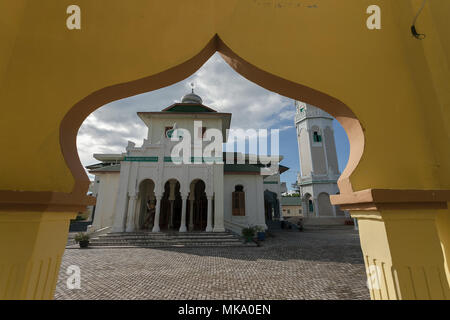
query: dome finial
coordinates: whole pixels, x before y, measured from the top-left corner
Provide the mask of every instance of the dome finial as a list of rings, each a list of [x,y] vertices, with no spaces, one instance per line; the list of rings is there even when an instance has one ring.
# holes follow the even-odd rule
[[[202,104],[203,102],[201,97],[194,93],[194,86],[195,86],[194,82],[190,83],[190,84],[192,88],[192,93],[186,94],[186,95],[182,97],[182,99],[181,103],[190,104]]]

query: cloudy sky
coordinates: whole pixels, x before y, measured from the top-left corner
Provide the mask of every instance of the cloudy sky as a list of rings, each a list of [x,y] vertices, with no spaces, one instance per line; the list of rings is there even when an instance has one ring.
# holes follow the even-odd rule
[[[228,112],[232,113],[231,129],[280,129],[280,154],[285,157],[281,163],[291,169],[282,174],[282,181],[286,181],[289,189],[295,181],[299,168],[298,149],[294,121],[295,109],[293,100],[267,90],[247,80],[238,74],[216,53],[194,74],[187,79],[173,85],[154,91],[115,101],[100,108],[93,113],[85,120],[78,133],[77,145],[81,161],[84,166],[98,162],[91,156],[95,153],[123,153],[129,140],[140,146],[146,135],[146,127],[137,115],[137,111],[159,111],[175,102],[180,102],[182,96],[191,90],[190,83],[195,83],[195,92],[202,97],[204,104],[220,112]],[[334,120],[334,126],[339,165],[341,173],[348,160],[349,149],[348,140],[345,132],[338,122]]]

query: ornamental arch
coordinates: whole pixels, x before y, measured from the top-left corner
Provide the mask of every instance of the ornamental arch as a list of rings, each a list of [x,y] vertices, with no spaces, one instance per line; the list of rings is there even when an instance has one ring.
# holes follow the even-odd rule
[[[155,182],[151,179],[145,178],[147,179],[142,179],[138,185],[139,190],[138,195],[137,204],[138,202],[138,212],[136,224],[136,230],[143,230],[141,229],[149,230],[153,227],[154,215],[154,210],[156,205],[155,188],[156,187]]]
[[[324,192],[323,192],[319,194],[317,198],[319,212],[321,213],[321,216],[334,216],[334,213],[332,205],[330,201],[330,195]]]
[[[368,30],[364,22],[366,5],[364,1],[342,1],[324,0],[314,10],[301,2],[295,7],[282,0],[262,1],[142,1],[128,2],[116,0],[79,1],[82,11],[87,13],[80,30],[67,31],[59,12],[65,13],[67,1],[55,1],[53,5],[42,5],[41,1],[16,0],[2,3],[1,25],[9,26],[0,35],[0,102],[5,108],[0,119],[0,145],[14,156],[0,158],[0,241],[0,257],[2,272],[0,282],[15,284],[0,290],[0,298],[52,299],[70,218],[92,201],[86,194],[89,182],[77,156],[76,135],[82,122],[92,111],[109,102],[166,86],[179,81],[194,73],[216,50],[242,76],[269,90],[319,107],[335,117],[347,132],[351,149],[348,163],[339,181],[340,194],[331,196],[331,201],[358,218],[362,249],[367,267],[381,268],[385,281],[371,291],[372,299],[445,299],[449,298],[450,216],[447,203],[450,199],[450,166],[449,131],[450,71],[441,66],[450,63],[450,43],[448,39],[450,1],[428,1],[420,20],[420,30],[426,30],[427,38],[418,42],[410,33],[411,22],[420,5],[417,1],[378,0],[378,4],[383,13],[383,27],[379,30]],[[44,268],[37,268],[41,260],[50,261]],[[25,228],[30,236],[22,237]]]

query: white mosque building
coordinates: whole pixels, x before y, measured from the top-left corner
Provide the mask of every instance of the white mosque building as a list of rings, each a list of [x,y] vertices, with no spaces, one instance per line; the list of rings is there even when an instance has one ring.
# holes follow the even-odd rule
[[[279,198],[285,190],[280,182],[280,174],[288,169],[280,165],[273,175],[261,175],[262,163],[250,161],[248,154],[231,153],[232,159],[242,158],[246,161],[227,163],[224,158],[231,155],[213,151],[211,161],[195,157],[197,148],[203,149],[209,144],[204,138],[210,128],[220,130],[224,142],[227,142],[227,131],[230,127],[232,114],[218,112],[204,105],[202,99],[192,91],[183,97],[181,103],[176,103],[158,112],[138,112],[137,114],[147,127],[148,133],[140,148],[130,141],[123,154],[94,154],[99,163],[86,167],[95,177],[93,194],[97,199],[90,231],[109,228],[114,232],[134,232],[138,231],[157,232],[170,231],[187,232],[192,231],[217,232],[232,231],[240,234],[242,229],[250,225],[267,229],[267,220],[282,220]],[[200,145],[191,144],[193,156],[190,163],[178,163],[171,152],[177,143],[170,139],[177,128],[182,128],[201,141]],[[196,125],[201,121],[201,126]]]

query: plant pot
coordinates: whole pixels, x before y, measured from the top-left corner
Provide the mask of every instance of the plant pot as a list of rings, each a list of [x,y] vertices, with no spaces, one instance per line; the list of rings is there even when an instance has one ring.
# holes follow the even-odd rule
[[[260,241],[264,241],[265,239],[265,232],[258,232],[257,235],[257,240]]]
[[[89,244],[89,240],[83,240],[78,242],[80,243],[79,244],[80,248],[87,248]]]

